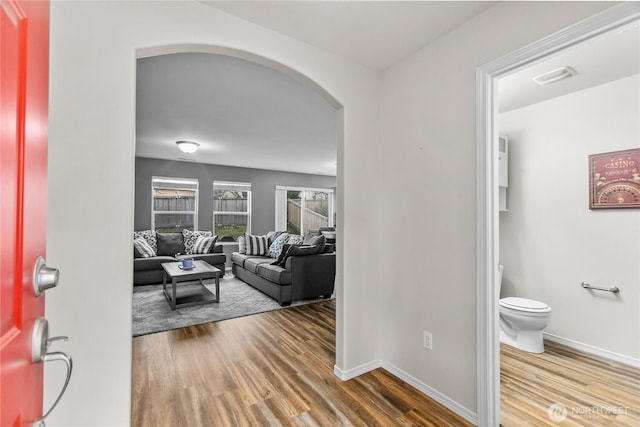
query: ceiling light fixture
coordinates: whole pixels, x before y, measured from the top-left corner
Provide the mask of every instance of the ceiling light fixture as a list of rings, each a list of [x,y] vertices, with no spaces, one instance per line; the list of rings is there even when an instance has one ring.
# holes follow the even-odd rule
[[[533,78],[534,82],[541,86],[556,82],[573,76],[577,74],[577,70],[567,66],[565,66],[560,68],[541,74]]]
[[[199,148],[200,144],[195,142],[189,141],[177,141],[176,144],[177,144],[179,149],[184,153],[189,154],[194,152]]]

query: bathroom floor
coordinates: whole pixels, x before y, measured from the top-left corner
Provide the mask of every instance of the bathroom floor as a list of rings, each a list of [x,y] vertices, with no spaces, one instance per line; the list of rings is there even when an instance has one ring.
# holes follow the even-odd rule
[[[598,426],[635,427],[640,426],[640,369],[635,368],[584,353],[553,342],[545,341],[545,352],[541,354],[531,354],[501,343],[501,425],[505,427],[576,426]]]

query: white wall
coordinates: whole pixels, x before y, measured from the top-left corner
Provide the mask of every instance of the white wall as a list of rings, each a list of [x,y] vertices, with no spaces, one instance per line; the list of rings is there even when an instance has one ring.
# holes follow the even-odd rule
[[[630,77],[499,115],[499,130],[510,139],[508,206],[510,211],[500,213],[500,259],[505,268],[503,283],[503,296],[518,296],[540,300],[552,307],[552,317],[546,332],[567,339],[640,360],[640,211],[636,209],[589,210],[589,178],[588,155],[640,147],[640,75]],[[584,290],[579,284],[584,281],[603,287],[617,285],[622,290],[618,295]]]
[[[348,254],[348,263],[338,263],[338,343],[337,366],[344,369],[375,359],[375,342],[360,332],[364,329],[377,330],[378,308],[375,271],[371,268],[375,247],[360,244],[369,240],[378,223],[376,205],[378,167],[376,154],[379,131],[378,93],[381,81],[379,74],[349,61],[235,18],[197,2],[56,2],[51,3],[51,51],[48,252],[48,263],[61,269],[61,286],[47,296],[47,312],[53,334],[69,335],[72,341],[56,346],[69,351],[75,361],[75,370],[67,393],[47,424],[53,426],[124,426],[130,421],[132,251],[131,234],[133,227],[135,76],[136,49],[175,43],[202,43],[234,48],[254,53],[286,65],[309,77],[333,95],[344,107],[344,142],[338,149],[338,189],[339,205],[338,230],[341,234],[339,252]],[[50,404],[58,391],[62,373],[53,366],[46,369],[45,405]]]
[[[477,67],[581,20],[612,4],[572,2],[503,2],[469,21],[386,72],[383,84],[383,156],[386,167],[381,189],[383,197],[381,216],[382,223],[377,236],[387,247],[381,269],[383,310],[381,314],[383,327],[380,336],[384,343],[381,353],[383,359],[472,412],[476,411],[476,238],[476,148],[475,73]],[[433,332],[433,352],[422,348],[422,330]]]
[[[281,62],[316,81],[344,105],[337,122],[345,143],[338,145],[338,228],[344,263],[338,261],[337,367],[346,371],[381,358],[474,412],[476,404],[475,337],[475,67],[558,30],[611,5],[599,3],[504,3],[496,6],[389,70],[382,81],[378,74],[338,57],[224,14],[196,2],[57,2],[51,4],[51,64],[48,264],[62,268],[61,287],[47,296],[47,311],[53,334],[70,334],[71,342],[64,344],[74,357],[76,369],[69,390],[48,424],[65,426],[128,425],[130,406],[131,233],[133,228],[135,48],[171,43],[204,43],[238,48]],[[61,378],[47,369],[45,399],[51,402]],[[434,352],[427,352],[421,348],[422,329],[434,332]]]

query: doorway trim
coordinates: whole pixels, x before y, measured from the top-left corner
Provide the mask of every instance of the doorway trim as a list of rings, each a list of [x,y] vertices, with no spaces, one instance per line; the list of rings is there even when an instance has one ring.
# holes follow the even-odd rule
[[[477,348],[477,418],[479,426],[498,426],[500,422],[500,369],[498,296],[496,286],[489,286],[497,281],[498,273],[499,249],[498,186],[498,170],[497,166],[498,152],[497,99],[499,79],[586,41],[640,20],[640,3],[626,2],[615,6],[525,47],[478,67],[476,71],[476,94],[477,188],[476,224],[477,234],[476,268]]]

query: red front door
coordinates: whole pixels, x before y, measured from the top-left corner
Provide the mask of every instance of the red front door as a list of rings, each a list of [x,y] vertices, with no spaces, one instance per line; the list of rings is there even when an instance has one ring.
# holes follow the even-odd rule
[[[33,286],[33,273],[37,258],[45,255],[48,88],[49,5],[47,1],[0,0],[0,121],[0,186],[0,311],[0,426],[26,426],[42,416],[43,363],[32,363],[31,337],[35,319],[44,315],[44,296],[36,297]]]

